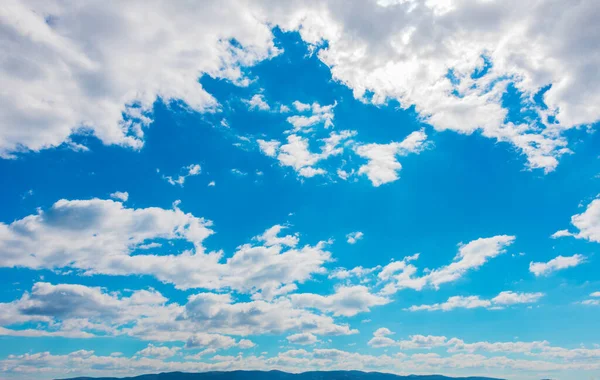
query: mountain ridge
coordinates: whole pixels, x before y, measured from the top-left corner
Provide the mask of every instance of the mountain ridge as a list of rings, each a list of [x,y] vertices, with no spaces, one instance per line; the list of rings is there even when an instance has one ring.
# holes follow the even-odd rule
[[[276,370],[268,371],[237,370],[235,371],[217,371],[193,373],[181,372],[165,372],[154,374],[147,374],[129,377],[80,377],[57,379],[55,380],[244,380],[248,379],[259,380],[450,380],[454,379],[461,380],[503,380],[503,379],[487,377],[452,377],[434,374],[435,375],[408,375],[404,376],[380,372],[346,371],[310,371],[299,373],[290,373]]]

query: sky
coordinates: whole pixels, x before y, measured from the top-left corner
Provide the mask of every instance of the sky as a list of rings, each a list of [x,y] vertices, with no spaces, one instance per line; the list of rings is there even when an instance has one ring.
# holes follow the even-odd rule
[[[593,0],[523,2],[514,0],[246,1],[70,1],[5,0],[0,6],[0,298],[0,379],[45,379],[80,376],[127,376],[155,372],[254,369],[291,371],[346,369],[411,374],[477,375],[515,379],[600,379],[600,259],[600,135],[600,28],[600,6]]]

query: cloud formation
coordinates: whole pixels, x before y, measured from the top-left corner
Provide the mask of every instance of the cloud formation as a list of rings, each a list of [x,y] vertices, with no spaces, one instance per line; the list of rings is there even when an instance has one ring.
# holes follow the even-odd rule
[[[331,254],[326,250],[327,242],[322,241],[313,246],[307,245],[297,249],[298,238],[292,235],[277,237],[282,226],[275,226],[256,239],[264,245],[242,244],[231,257],[223,261],[223,252],[205,252],[202,242],[212,234],[211,222],[184,212],[178,208],[164,209],[154,207],[137,209],[124,207],[122,203],[110,200],[93,199],[89,200],[59,200],[49,209],[8,224],[0,224],[0,266],[39,269],[73,268],[87,274],[129,275],[136,274],[152,275],[161,281],[174,284],[179,288],[232,289],[242,292],[254,293],[259,292],[266,298],[272,298],[288,285],[309,280],[313,274],[325,273],[323,265],[330,260]],[[178,254],[133,254],[137,250],[158,239],[165,239],[188,244],[189,248]]]
[[[546,276],[552,273],[560,270],[577,266],[585,262],[586,258],[580,254],[576,254],[572,256],[558,256],[551,260],[547,262],[531,262],[529,266],[530,272],[537,276]]]
[[[490,300],[482,299],[478,296],[451,296],[446,302],[427,305],[415,305],[406,309],[410,311],[438,311],[436,310],[448,311],[460,308],[470,309],[479,308],[495,309],[517,304],[524,304],[535,303],[545,294],[540,292],[532,293],[518,293],[510,291],[503,291]]]

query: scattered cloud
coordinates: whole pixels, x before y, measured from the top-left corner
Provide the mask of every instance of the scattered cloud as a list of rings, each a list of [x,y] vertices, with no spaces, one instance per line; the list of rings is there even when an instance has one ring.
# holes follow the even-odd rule
[[[263,154],[270,157],[275,157],[278,149],[281,144],[279,141],[275,140],[266,141],[264,140],[258,139],[257,142],[259,145],[259,147]]]
[[[141,350],[136,353],[137,356],[150,357],[154,357],[162,359],[169,358],[175,356],[180,349],[180,347],[176,347],[156,346],[150,343],[147,347]]]
[[[357,241],[362,239],[364,235],[363,232],[357,231],[358,232],[353,232],[346,235],[347,241],[350,244],[355,244]]]
[[[242,177],[247,175],[249,173],[240,170],[236,168],[232,168],[234,169],[231,169],[231,173],[237,176],[238,176]]]
[[[482,299],[478,296],[451,296],[446,302],[427,305],[412,306],[406,309],[410,311],[438,311],[436,310],[448,311],[460,308],[470,309],[479,308],[495,309],[517,304],[528,304],[537,302],[545,294],[540,292],[534,293],[520,293],[509,291],[503,291],[490,300]]]
[[[183,186],[186,180],[186,178],[199,175],[201,173],[201,169],[200,165],[196,164],[192,164],[182,168],[185,173],[180,175],[176,178],[174,178],[171,176],[162,176],[169,184]]]
[[[452,263],[446,266],[431,270],[421,276],[415,276],[418,270],[411,262],[419,258],[419,254],[407,257],[400,261],[395,261],[383,267],[378,276],[379,279],[388,283],[382,290],[382,294],[392,294],[402,289],[407,288],[416,290],[420,290],[429,285],[437,290],[441,284],[452,282],[458,280],[469,271],[477,269],[483,265],[490,259],[502,254],[506,252],[506,248],[514,242],[515,236],[501,235],[489,238],[481,238],[459,246],[459,250]]]
[[[126,6],[106,7],[102,1],[93,1],[80,7],[59,3],[18,3],[11,7],[6,37],[1,40],[12,53],[11,64],[0,69],[0,80],[7,89],[20,89],[3,95],[0,101],[3,125],[0,129],[0,155],[6,157],[24,149],[34,151],[71,143],[70,136],[84,131],[91,132],[104,143],[140,149],[144,143],[144,131],[151,125],[154,102],[159,99],[165,102],[180,101],[189,109],[198,112],[214,110],[219,106],[217,100],[202,87],[198,78],[206,74],[242,85],[249,83],[240,68],[277,55],[279,51],[274,45],[271,27],[256,18],[242,16],[258,10],[256,6],[245,5],[242,13],[199,12],[183,3],[172,4],[160,3],[152,5],[153,22],[142,21],[138,16],[149,10],[147,2],[135,1]],[[100,16],[105,22],[96,23]]]
[[[322,168],[313,167],[320,162],[332,156],[338,155],[342,153],[343,149],[340,145],[345,141],[354,136],[356,132],[348,131],[342,131],[340,132],[331,132],[328,138],[321,139],[321,151],[318,153],[313,153],[309,148],[309,139],[295,134],[287,136],[287,143],[283,144],[277,149],[272,140],[269,145],[265,145],[269,142],[259,143],[264,154],[274,156],[276,151],[276,157],[282,166],[292,167],[301,177],[312,177],[316,175],[322,175],[327,172]]]
[[[600,197],[591,202],[583,213],[575,215],[571,217],[571,224],[577,228],[578,232],[572,233],[567,230],[562,230],[558,231],[552,235],[553,238],[557,238],[561,237],[570,236],[580,239],[584,239],[593,242],[600,243]]]
[[[543,262],[531,262],[529,267],[530,272],[537,276],[546,276],[556,271],[568,268],[577,266],[585,262],[586,258],[584,255],[576,254],[572,256],[559,256],[545,263]]]
[[[312,308],[331,313],[335,316],[353,316],[362,312],[368,312],[372,306],[384,305],[392,301],[387,298],[370,293],[368,287],[357,285],[359,286],[343,286],[337,287],[334,294],[326,296],[308,293],[298,293],[290,295],[290,299],[295,306],[302,308]]]
[[[314,335],[310,333],[297,333],[299,334],[294,334],[287,337],[288,342],[289,342],[293,344],[304,345],[312,345],[318,342],[318,338]]]
[[[250,100],[246,100],[244,101],[248,106],[249,109],[252,110],[268,111],[271,109],[269,105],[262,94],[255,94]]]
[[[305,132],[311,132],[310,126],[311,127],[318,124],[323,123],[324,128],[331,128],[333,124],[334,113],[333,110],[337,104],[335,103],[331,105],[322,106],[315,102],[311,105],[310,105],[295,101],[293,104],[295,108],[298,112],[309,112],[311,115],[296,115],[290,116],[285,120],[293,126],[292,133]]]
[[[128,192],[125,192],[117,191],[115,192],[110,194],[110,197],[114,199],[119,200],[123,202],[125,202],[128,200],[129,196]]]
[[[269,298],[296,282],[306,281],[316,274],[325,274],[323,265],[331,260],[331,253],[326,250],[327,241],[295,248],[298,241],[297,235],[277,236],[283,227],[275,226],[256,238],[262,245],[243,244],[227,259],[223,261],[223,252],[206,252],[202,242],[213,233],[210,221],[185,213],[178,208],[164,209],[155,207],[134,209],[124,207],[122,203],[110,200],[91,199],[87,200],[60,200],[49,209],[13,222],[9,225],[0,223],[0,265],[7,267],[19,266],[35,269],[45,268],[49,269],[70,268],[84,274],[133,275],[151,275],[163,282],[175,284],[179,288],[232,289],[243,292],[261,293],[263,297]],[[138,247],[151,243],[159,239],[185,243],[190,247],[177,254],[132,254]],[[35,256],[28,254],[35,251]]]
[[[365,174],[376,187],[387,183],[395,181],[399,178],[398,173],[403,167],[397,159],[398,156],[405,156],[411,153],[418,153],[425,149],[427,136],[423,130],[413,132],[401,142],[394,142],[387,144],[371,144],[357,145],[354,149],[357,155],[367,159],[368,163],[359,167],[358,174]]]

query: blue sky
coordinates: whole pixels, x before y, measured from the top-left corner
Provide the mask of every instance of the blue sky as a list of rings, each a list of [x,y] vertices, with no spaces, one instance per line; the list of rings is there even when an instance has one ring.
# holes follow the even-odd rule
[[[600,284],[597,250],[600,239],[600,178],[597,93],[598,72],[571,59],[593,65],[592,42],[548,35],[549,41],[531,42],[543,27],[548,5],[518,5],[529,18],[506,11],[510,5],[481,2],[356,2],[347,9],[336,3],[283,5],[226,3],[223,7],[245,7],[255,18],[227,15],[211,8],[201,15],[179,4],[165,11],[164,4],[134,3],[115,10],[91,2],[79,8],[62,3],[14,3],[2,20],[1,42],[16,49],[6,57],[0,77],[10,91],[1,95],[0,172],[6,183],[0,190],[0,378],[48,378],[81,375],[126,375],[173,370],[194,371],[238,369],[362,369],[408,374],[484,375],[520,379],[556,378],[565,379],[595,378],[600,372]],[[481,12],[527,27],[529,35],[511,37],[504,25],[488,25],[488,37],[481,37]],[[564,20],[556,18],[556,29],[585,23],[595,4],[583,1]],[[141,33],[136,15],[145,6],[155,22],[147,34]],[[444,38],[426,32],[428,23],[446,25]],[[207,25],[196,26],[194,17],[206,18]],[[393,20],[403,20],[409,26],[396,28]],[[37,62],[28,57],[44,51]]]

